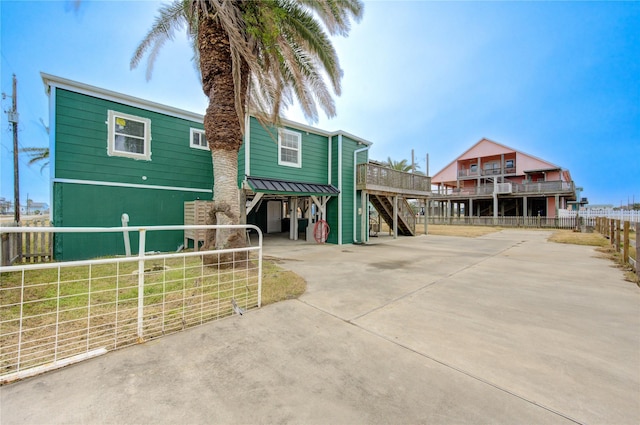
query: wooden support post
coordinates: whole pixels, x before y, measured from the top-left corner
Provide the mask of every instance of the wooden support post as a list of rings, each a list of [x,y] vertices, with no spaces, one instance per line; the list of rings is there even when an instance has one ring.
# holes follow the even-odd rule
[[[430,212],[431,206],[431,201],[428,200],[428,199],[424,202],[426,202],[427,208],[425,208],[425,219],[424,234],[427,235],[428,233],[428,222],[431,216],[431,210]]]
[[[398,195],[394,195],[396,196],[393,196],[393,238],[396,239],[398,234]]]
[[[294,240],[296,230],[294,227],[294,222],[298,223],[297,222],[296,207],[297,209],[297,198],[295,201],[293,197],[288,197],[289,215],[290,220],[289,223],[289,239]]]
[[[620,252],[620,244],[621,240],[620,236],[620,227],[621,221],[618,219],[617,219],[615,224],[616,228],[616,252]]]
[[[623,261],[624,265],[629,263],[628,258],[629,260],[629,247],[630,241],[629,237],[630,223],[629,221],[624,221],[623,246]]]
[[[614,245],[615,241],[614,237],[615,235],[614,231],[615,225],[615,221],[614,219],[610,219],[609,233],[610,239],[610,244],[613,245]]]

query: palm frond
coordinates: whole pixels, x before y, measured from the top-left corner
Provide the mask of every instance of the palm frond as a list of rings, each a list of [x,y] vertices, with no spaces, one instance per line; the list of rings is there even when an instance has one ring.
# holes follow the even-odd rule
[[[404,159],[400,161],[396,161],[391,159],[391,157],[388,157],[387,162],[386,160],[385,165],[392,169],[399,171],[406,172],[412,172],[416,174],[423,174],[414,170],[413,172],[414,166],[417,170],[419,167],[418,163],[413,165],[409,163],[407,159]]]
[[[42,172],[43,169],[49,165],[49,147],[27,147],[20,149],[20,152],[25,153],[30,157],[28,164],[29,166],[42,161],[43,163],[40,170]]]
[[[194,63],[198,64],[205,94],[210,95],[211,71],[206,64],[201,63],[201,48],[198,44],[198,36],[202,22],[214,22],[222,28],[228,40],[235,92],[234,101],[239,123],[243,127],[246,110],[267,112],[260,119],[269,117],[269,122],[276,123],[283,110],[292,105],[295,97],[308,121],[317,122],[319,108],[329,117],[336,115],[335,104],[332,93],[340,96],[342,72],[337,54],[328,35],[348,35],[351,20],[359,21],[363,14],[363,3],[359,0],[272,0],[268,1],[252,0],[239,1],[219,0],[175,0],[161,8],[151,28],[136,50],[131,61],[131,68],[137,67],[143,57],[147,55],[147,78],[151,77],[153,65],[162,46],[174,37],[175,32],[186,28],[192,43]]]
[[[137,67],[144,56],[148,53],[146,76],[148,81],[151,77],[154,63],[159,51],[166,41],[173,40],[176,31],[181,31],[185,26],[192,23],[186,20],[193,15],[189,14],[191,1],[186,0],[175,0],[174,2],[161,7],[152,27],[135,51],[130,63],[130,68],[133,69]]]

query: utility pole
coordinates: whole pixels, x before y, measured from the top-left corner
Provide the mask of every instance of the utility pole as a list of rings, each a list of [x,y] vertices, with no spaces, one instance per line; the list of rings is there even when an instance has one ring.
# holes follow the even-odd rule
[[[411,172],[414,173],[415,173],[416,166],[415,168],[414,148],[413,150],[412,148],[411,153]]]
[[[429,155],[427,152],[426,157],[426,166],[425,175],[428,176],[429,176]]]
[[[19,225],[20,219],[19,181],[18,143],[18,120],[19,118],[17,108],[17,79],[15,74],[13,74],[13,80],[12,87],[13,91],[12,96],[12,107],[8,112],[8,121],[12,124],[13,138],[13,151],[14,173],[14,219],[17,225]]]

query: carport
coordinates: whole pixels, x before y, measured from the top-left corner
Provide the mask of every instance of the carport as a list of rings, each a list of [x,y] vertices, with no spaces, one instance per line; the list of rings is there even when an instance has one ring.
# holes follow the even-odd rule
[[[305,240],[312,240],[314,227],[318,221],[327,221],[327,205],[332,197],[337,196],[340,192],[335,186],[328,184],[289,181],[269,178],[247,177],[244,192],[246,199],[246,210],[245,214],[247,222],[259,226],[264,233],[280,233],[286,231],[288,226],[289,240],[298,240],[300,232],[304,233]]]

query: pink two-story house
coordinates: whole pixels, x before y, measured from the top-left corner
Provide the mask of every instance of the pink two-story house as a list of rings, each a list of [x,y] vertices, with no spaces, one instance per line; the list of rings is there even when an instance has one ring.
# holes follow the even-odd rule
[[[434,192],[431,198],[431,214],[446,216],[488,217],[525,216],[557,217],[559,209],[567,208],[569,202],[576,200],[575,185],[568,170],[549,162],[490,140],[482,139],[433,176],[432,181]]]

